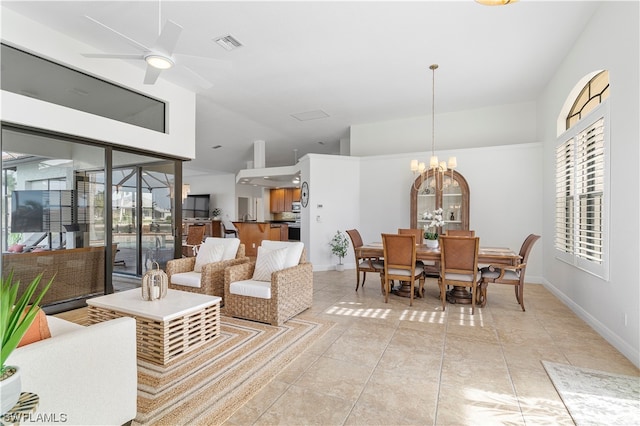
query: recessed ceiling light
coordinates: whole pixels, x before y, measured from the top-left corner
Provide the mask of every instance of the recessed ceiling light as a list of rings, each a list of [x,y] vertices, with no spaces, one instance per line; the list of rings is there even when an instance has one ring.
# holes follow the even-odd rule
[[[214,40],[216,43],[228,51],[230,51],[243,46],[243,44],[234,37],[230,35],[225,35],[227,36],[222,36],[215,39]]]
[[[293,114],[290,115],[294,118],[295,118],[300,121],[306,121],[325,118],[328,118],[329,116],[327,113],[321,110],[315,110],[313,111],[304,112]]]

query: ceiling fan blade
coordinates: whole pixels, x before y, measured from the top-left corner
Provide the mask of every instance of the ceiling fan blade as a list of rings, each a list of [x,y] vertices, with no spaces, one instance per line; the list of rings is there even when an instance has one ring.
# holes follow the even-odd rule
[[[213,83],[208,80],[188,67],[187,67],[183,65],[181,68],[189,73],[191,76],[195,81],[195,85],[204,89],[208,89],[212,87],[213,87]]]
[[[144,51],[149,51],[150,49],[146,46],[132,39],[110,27],[95,19],[87,15],[85,15],[86,18],[97,24],[103,28],[117,35],[138,49]]]
[[[144,84],[148,84],[150,85],[155,84],[162,70],[149,65],[146,67],[146,71],[144,79]]]
[[[117,59],[130,59],[135,60],[140,59],[144,59],[144,55],[140,54],[104,54],[98,53],[94,54],[87,53],[81,55],[88,58],[94,58]]]
[[[171,20],[167,20],[154,46],[154,50],[158,49],[169,55],[171,55],[176,45],[183,28],[179,25]]]

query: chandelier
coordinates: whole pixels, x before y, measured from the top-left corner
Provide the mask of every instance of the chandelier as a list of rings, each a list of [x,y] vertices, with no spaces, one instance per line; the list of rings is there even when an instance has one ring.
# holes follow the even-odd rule
[[[429,67],[432,71],[432,120],[431,155],[429,163],[429,168],[427,171],[426,164],[415,159],[411,161],[410,168],[414,175],[421,174],[420,185],[423,183],[425,176],[429,170],[433,171],[436,184],[441,190],[444,180],[444,173],[450,170],[452,179],[453,181],[453,171],[457,166],[457,162],[456,157],[449,157],[447,162],[439,160],[435,153],[435,70],[439,67],[438,64],[433,64]],[[442,174],[438,180],[437,173]],[[414,179],[414,186],[415,187],[417,179]],[[417,190],[420,188],[414,188]]]

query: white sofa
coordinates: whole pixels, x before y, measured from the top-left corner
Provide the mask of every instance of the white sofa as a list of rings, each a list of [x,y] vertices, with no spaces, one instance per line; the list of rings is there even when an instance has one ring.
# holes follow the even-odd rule
[[[47,319],[52,337],[16,349],[9,358],[7,364],[20,366],[21,371],[22,391],[36,393],[39,397],[38,409],[23,424],[106,425],[122,425],[135,418],[137,409],[136,324],[133,318],[120,318],[85,327],[49,315]]]

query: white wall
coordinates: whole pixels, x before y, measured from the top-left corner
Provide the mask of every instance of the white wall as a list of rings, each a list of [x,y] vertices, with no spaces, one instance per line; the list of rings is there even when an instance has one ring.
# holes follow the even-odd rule
[[[436,147],[447,147],[451,149],[468,148],[527,143],[536,141],[536,105],[534,101],[509,105],[499,105],[478,109],[436,114],[435,121],[435,135]],[[425,116],[405,118],[373,123],[351,125],[350,155],[365,156],[414,152],[431,149],[432,134],[430,114]]]
[[[339,260],[331,254],[329,243],[336,232],[359,227],[360,213],[359,194],[361,185],[360,174],[360,159],[354,157],[311,154],[305,156],[300,160],[301,174],[301,182],[307,181],[309,185],[309,192],[310,196],[308,206],[301,209],[301,238],[308,250],[308,257],[313,264],[316,271],[330,270],[334,269]],[[353,253],[351,249],[344,261],[345,265],[350,265],[354,268]]]
[[[195,154],[195,93],[183,89],[167,82],[160,78],[156,84],[151,86],[142,84],[144,70],[123,61],[98,61],[82,57],[81,52],[92,52],[93,48],[45,27],[2,7],[1,14],[1,35],[3,42],[70,67],[146,94],[167,103],[167,133],[161,133],[102,117],[41,101],[28,97],[4,91],[1,92],[0,117],[5,122],[45,129],[125,146],[129,146],[161,153],[180,158],[193,158]]]
[[[235,176],[232,174],[205,174],[196,176],[184,176],[183,182],[190,185],[190,194],[196,195],[199,194],[210,194],[210,211],[217,207],[222,209],[223,217],[228,216],[231,220],[235,220],[236,216],[235,207],[236,209]]]
[[[639,260],[640,216],[639,211],[640,179],[638,170],[640,133],[639,68],[640,61],[639,6],[638,2],[604,2],[597,11],[581,36],[540,96],[538,112],[538,134],[544,143],[543,228],[544,263],[546,284],[552,291],[618,349],[640,367],[640,309]],[[602,68],[610,71],[610,91],[611,143],[609,149],[611,166],[610,179],[610,280],[606,281],[555,259],[552,237],[554,233],[554,179],[556,132],[556,121],[568,94],[582,77]]]

